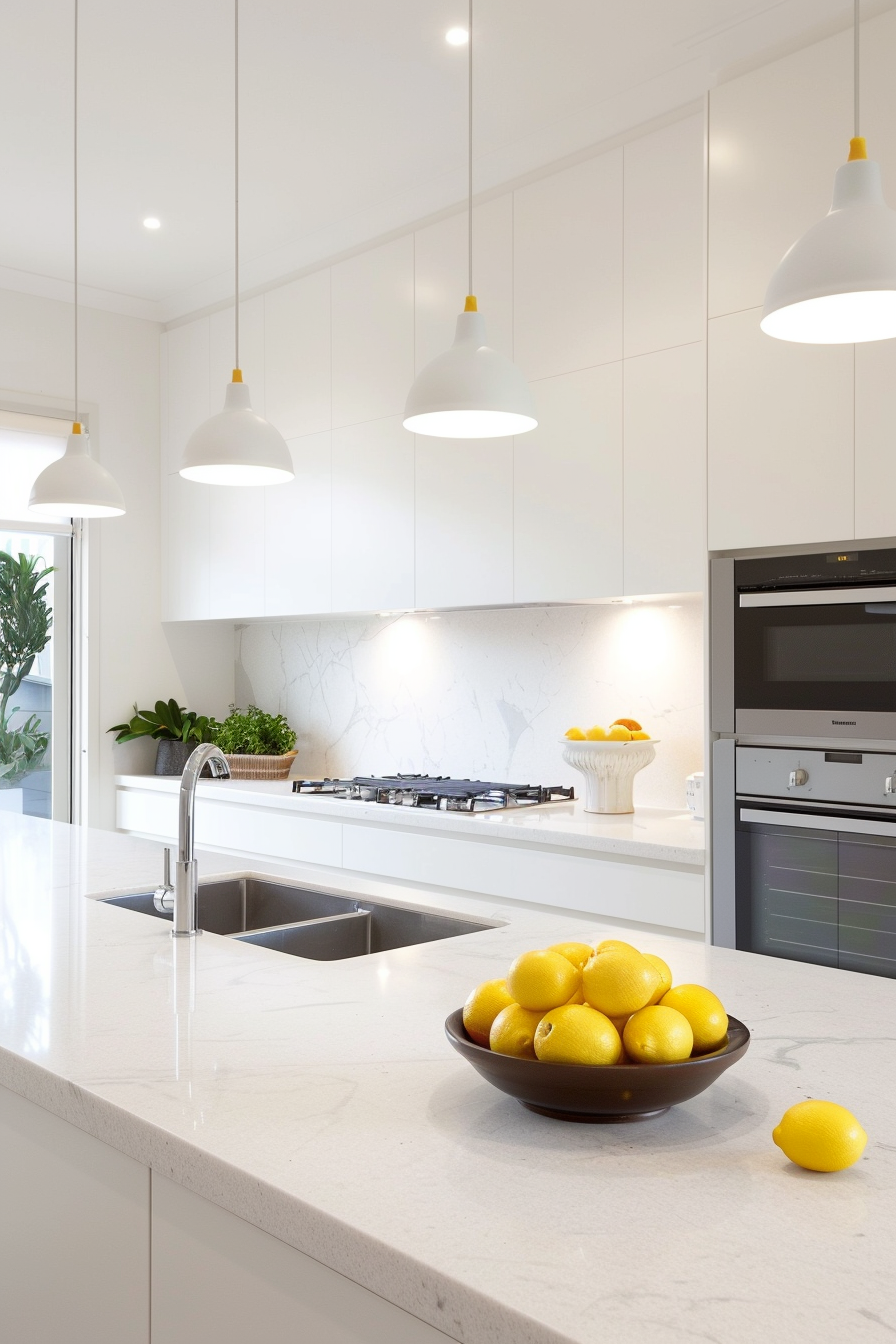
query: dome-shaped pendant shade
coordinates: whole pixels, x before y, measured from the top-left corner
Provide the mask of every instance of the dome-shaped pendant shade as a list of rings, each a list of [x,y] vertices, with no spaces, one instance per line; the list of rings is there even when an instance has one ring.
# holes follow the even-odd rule
[[[831,211],[795,243],[785,255],[773,275],[767,291],[761,327],[769,335],[789,341],[823,344],[866,342],[896,337],[896,214],[884,202],[879,164],[864,158],[855,158],[837,169]]]
[[[419,373],[408,395],[403,422],[405,428],[417,434],[448,438],[490,438],[521,434],[536,427],[537,421],[530,389],[524,376],[512,361],[486,344],[484,319],[478,311],[465,311],[458,316],[454,343],[450,349],[437,357]]]
[[[81,425],[77,424],[68,438],[64,455],[48,465],[37,477],[32,488],[29,503],[29,510],[39,516],[97,518],[118,516],[125,513],[125,503],[120,489],[111,474],[89,454],[88,435],[81,433]]]
[[[212,484],[235,486],[262,486],[282,483],[294,478],[294,472],[288,446],[279,431],[251,408],[248,385],[237,379],[226,386],[224,410],[209,418],[194,431],[185,447],[180,475],[190,480]]]

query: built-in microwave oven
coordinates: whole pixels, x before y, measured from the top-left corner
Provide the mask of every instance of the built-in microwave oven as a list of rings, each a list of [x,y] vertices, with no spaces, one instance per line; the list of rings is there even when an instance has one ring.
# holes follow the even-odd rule
[[[734,561],[734,685],[735,733],[743,735],[896,740],[896,549],[740,560]]]

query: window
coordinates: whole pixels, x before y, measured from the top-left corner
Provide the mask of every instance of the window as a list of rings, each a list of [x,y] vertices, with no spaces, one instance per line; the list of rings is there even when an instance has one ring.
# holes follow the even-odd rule
[[[40,520],[28,514],[28,499],[34,478],[50,462],[63,453],[70,423],[40,415],[0,411],[0,809],[70,821],[72,814],[72,668],[73,664],[72,577],[81,531],[70,519]]]

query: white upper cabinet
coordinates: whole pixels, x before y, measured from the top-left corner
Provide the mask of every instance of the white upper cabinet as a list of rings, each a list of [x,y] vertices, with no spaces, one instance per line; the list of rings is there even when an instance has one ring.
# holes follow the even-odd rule
[[[329,430],[331,423],[330,302],[330,270],[324,269],[265,294],[265,415],[288,440]]]
[[[514,598],[515,602],[576,601],[622,593],[623,571],[622,362],[618,362],[532,383],[539,427],[514,441]]]
[[[175,472],[164,479],[166,507],[163,534],[164,555],[162,567],[165,587],[162,618],[175,621],[208,619],[210,613],[210,487],[185,479]]]
[[[624,593],[631,594],[702,591],[705,580],[706,554],[706,441],[705,344],[699,341],[624,361]]]
[[[415,355],[417,372],[450,346],[454,338],[457,315],[463,310],[468,281],[467,238],[467,214],[463,211],[415,233]],[[513,214],[512,197],[509,193],[474,208],[474,290],[486,325],[488,344],[507,355],[511,355],[513,347]]]
[[[162,466],[166,474],[179,470],[185,444],[192,433],[209,415],[209,376],[210,358],[209,319],[205,318],[167,331],[168,405],[168,461]]]
[[[852,131],[851,34],[843,32],[711,90],[709,126],[709,317],[761,306],[771,274],[792,243],[829,210],[835,169],[846,160]]]
[[[513,440],[460,441],[416,436],[416,604],[417,608],[508,604],[513,602]]]
[[[401,414],[414,376],[414,235],[408,235],[358,255],[332,267],[332,383],[333,427],[339,427]]]
[[[709,325],[708,470],[710,550],[848,540],[854,535],[853,347],[800,345],[768,338],[759,328],[760,308],[712,320]]]
[[[264,612],[265,537],[265,487],[209,486],[209,616],[213,619],[260,617]]]
[[[618,148],[517,190],[514,194],[514,357],[529,379],[542,379],[622,358],[623,303],[622,298],[623,245],[623,150]]]
[[[332,449],[332,608],[338,612],[409,609],[415,606],[414,582],[415,527],[414,518],[414,436],[405,431],[398,416],[334,430]]]
[[[328,612],[331,608],[331,484],[332,468],[330,431],[326,431],[289,442],[295,474],[293,482],[265,488],[264,565],[264,613],[270,616],[286,616]]]
[[[628,357],[703,340],[705,319],[704,216],[704,116],[694,115],[635,140],[624,146],[624,354]]]
[[[240,304],[240,321],[239,356],[243,380],[249,388],[253,410],[265,416],[265,359],[264,296],[257,296]],[[211,314],[209,320],[210,342],[209,377],[209,400],[211,415],[223,409],[226,386],[231,382],[234,368],[235,346],[234,310],[230,307]]]

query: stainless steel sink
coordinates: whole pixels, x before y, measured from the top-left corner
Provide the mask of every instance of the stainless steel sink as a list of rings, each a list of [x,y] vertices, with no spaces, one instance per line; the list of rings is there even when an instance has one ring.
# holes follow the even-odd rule
[[[417,907],[389,905],[327,893],[285,882],[253,878],[245,878],[199,884],[198,924],[201,929],[297,956],[317,960],[337,960],[419,944],[498,927],[494,924],[439,915]],[[171,915],[156,910],[151,892],[103,899],[105,903],[171,921]]]

